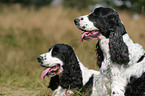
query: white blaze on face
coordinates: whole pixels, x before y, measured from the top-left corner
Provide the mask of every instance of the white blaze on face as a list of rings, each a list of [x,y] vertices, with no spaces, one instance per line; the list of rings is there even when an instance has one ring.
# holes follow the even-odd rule
[[[88,17],[88,15],[83,15],[85,16],[80,16],[78,19],[80,20],[78,28],[79,27],[81,29],[88,31],[98,30],[99,29],[95,27],[93,23],[93,22],[90,21]]]
[[[61,67],[63,64],[63,63],[60,59],[56,57],[52,57],[52,50],[48,52],[41,55],[39,55],[43,57],[43,62],[42,60],[43,64],[40,64],[47,67],[56,66],[58,64],[60,64]]]

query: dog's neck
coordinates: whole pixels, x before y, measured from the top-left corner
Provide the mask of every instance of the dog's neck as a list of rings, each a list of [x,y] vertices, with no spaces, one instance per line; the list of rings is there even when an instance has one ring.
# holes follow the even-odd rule
[[[108,39],[103,36],[100,38],[100,45],[102,52],[103,50],[103,54],[106,58],[107,55],[108,59],[110,57],[109,50],[109,39]]]
[[[107,74],[106,76],[109,78],[110,77],[110,74],[107,74],[110,69],[110,67],[109,66],[111,65],[110,54],[109,54],[109,39],[106,38],[104,37],[101,38],[99,44],[102,51],[103,51],[103,56],[104,56],[104,59],[102,63],[102,66],[101,65],[100,71],[102,74]],[[107,73],[106,72],[107,72]]]

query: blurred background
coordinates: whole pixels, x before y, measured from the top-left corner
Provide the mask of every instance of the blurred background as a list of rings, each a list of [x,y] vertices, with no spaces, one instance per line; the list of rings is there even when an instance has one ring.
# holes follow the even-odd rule
[[[111,7],[117,10],[120,16],[120,17],[124,24],[128,33],[134,42],[139,42],[145,49],[145,0],[0,0],[0,96],[47,96],[51,95],[52,91],[46,87],[49,83],[49,77],[46,77],[45,80],[41,80],[40,75],[44,69],[38,64],[37,60],[37,56],[43,53],[48,51],[49,47],[57,43],[63,43],[71,45],[82,62],[86,67],[93,69],[98,70],[98,68],[96,64],[95,45],[97,41],[96,40],[92,41],[88,41],[80,42],[81,33],[83,33],[78,29],[77,29],[73,22],[74,19],[79,16],[88,14],[96,7],[103,6],[107,7]]]

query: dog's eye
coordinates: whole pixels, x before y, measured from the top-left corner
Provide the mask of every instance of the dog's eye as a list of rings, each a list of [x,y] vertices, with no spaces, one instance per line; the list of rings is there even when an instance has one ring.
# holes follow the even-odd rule
[[[83,20],[83,18],[80,19]]]

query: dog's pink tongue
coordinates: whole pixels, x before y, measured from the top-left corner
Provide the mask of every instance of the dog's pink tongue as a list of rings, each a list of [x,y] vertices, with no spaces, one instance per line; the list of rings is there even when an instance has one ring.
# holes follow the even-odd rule
[[[48,68],[44,70],[41,75],[41,78],[44,79],[46,74],[49,72],[50,68]]]
[[[86,33],[90,33],[88,32],[84,32],[81,37],[81,42],[83,42],[83,37],[84,37]]]

